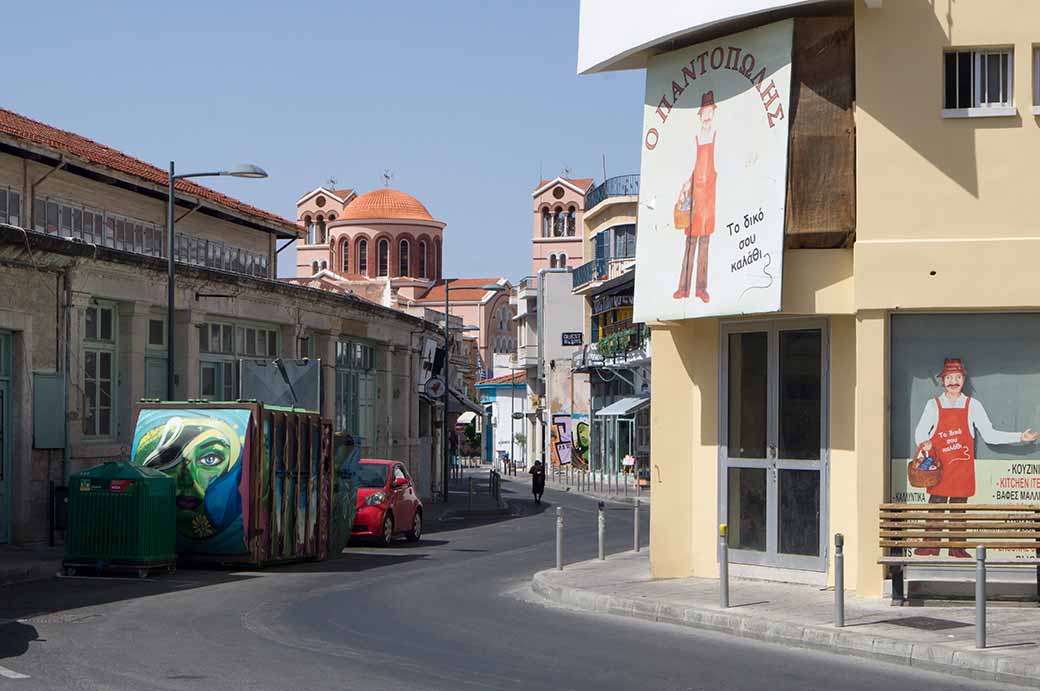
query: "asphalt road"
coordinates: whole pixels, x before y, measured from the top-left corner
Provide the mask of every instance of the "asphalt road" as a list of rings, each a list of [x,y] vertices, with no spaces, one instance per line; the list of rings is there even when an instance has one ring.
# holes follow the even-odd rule
[[[389,549],[352,547],[342,559],[253,572],[185,571],[157,580],[60,579],[0,589],[0,688],[5,689],[436,689],[672,689],[705,691],[747,689],[915,689],[999,689],[992,683],[979,684],[877,663],[781,648],[688,629],[568,610],[546,604],[529,590],[530,575],[554,564],[555,505],[565,507],[567,560],[587,559],[595,556],[595,501],[549,490],[541,508],[529,501],[525,485],[504,485],[518,516],[491,522],[444,521],[427,527],[426,538],[415,546],[402,542]],[[631,507],[608,506],[608,552],[631,548]]]

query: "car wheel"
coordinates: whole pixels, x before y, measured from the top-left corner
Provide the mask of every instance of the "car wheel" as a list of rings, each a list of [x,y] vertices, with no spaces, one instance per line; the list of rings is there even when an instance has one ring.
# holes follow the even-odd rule
[[[416,511],[413,518],[412,529],[405,535],[408,542],[417,542],[420,540],[422,533],[422,516],[420,511]]]
[[[381,534],[379,540],[380,545],[385,547],[390,545],[392,542],[394,534],[394,523],[392,515],[388,512],[385,516],[383,521]]]

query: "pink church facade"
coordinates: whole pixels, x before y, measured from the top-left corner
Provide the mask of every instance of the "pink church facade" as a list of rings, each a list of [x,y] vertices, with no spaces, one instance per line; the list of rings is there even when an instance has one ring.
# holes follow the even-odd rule
[[[532,275],[537,276],[540,269],[576,267],[585,262],[585,253],[582,229],[585,195],[592,186],[592,180],[557,177],[550,180],[542,180],[532,194],[533,202],[533,220]]]
[[[398,190],[382,188],[359,195],[353,190],[329,190],[320,186],[297,201],[297,220],[307,231],[305,241],[298,242],[295,282],[320,288],[354,293],[367,299],[417,315],[429,310],[443,313],[444,290],[442,264],[445,223],[434,218],[427,208],[413,196]],[[460,318],[465,325],[477,327],[476,339],[481,362],[486,372],[491,370],[496,354],[515,352],[516,328],[512,318],[514,310],[508,302],[513,288],[505,278],[466,278],[452,281],[449,293],[451,315]]]

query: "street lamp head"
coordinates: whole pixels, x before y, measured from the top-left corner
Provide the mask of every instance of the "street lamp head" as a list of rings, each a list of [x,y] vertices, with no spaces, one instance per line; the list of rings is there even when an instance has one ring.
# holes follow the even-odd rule
[[[255,165],[249,164],[240,164],[220,173],[222,175],[244,178],[251,178],[255,179],[268,177],[268,174],[261,168]]]

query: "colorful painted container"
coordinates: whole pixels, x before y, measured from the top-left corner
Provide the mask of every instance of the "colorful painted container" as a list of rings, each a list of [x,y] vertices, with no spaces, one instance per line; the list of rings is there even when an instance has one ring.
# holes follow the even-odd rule
[[[308,559],[325,559],[337,545],[343,512],[336,507],[342,502],[354,503],[353,473],[347,470],[347,483],[338,481],[339,469],[334,467],[331,424],[315,413],[254,403],[195,403],[165,402],[140,405],[131,456],[133,465],[159,470],[175,480],[177,549],[180,557],[257,565]]]

